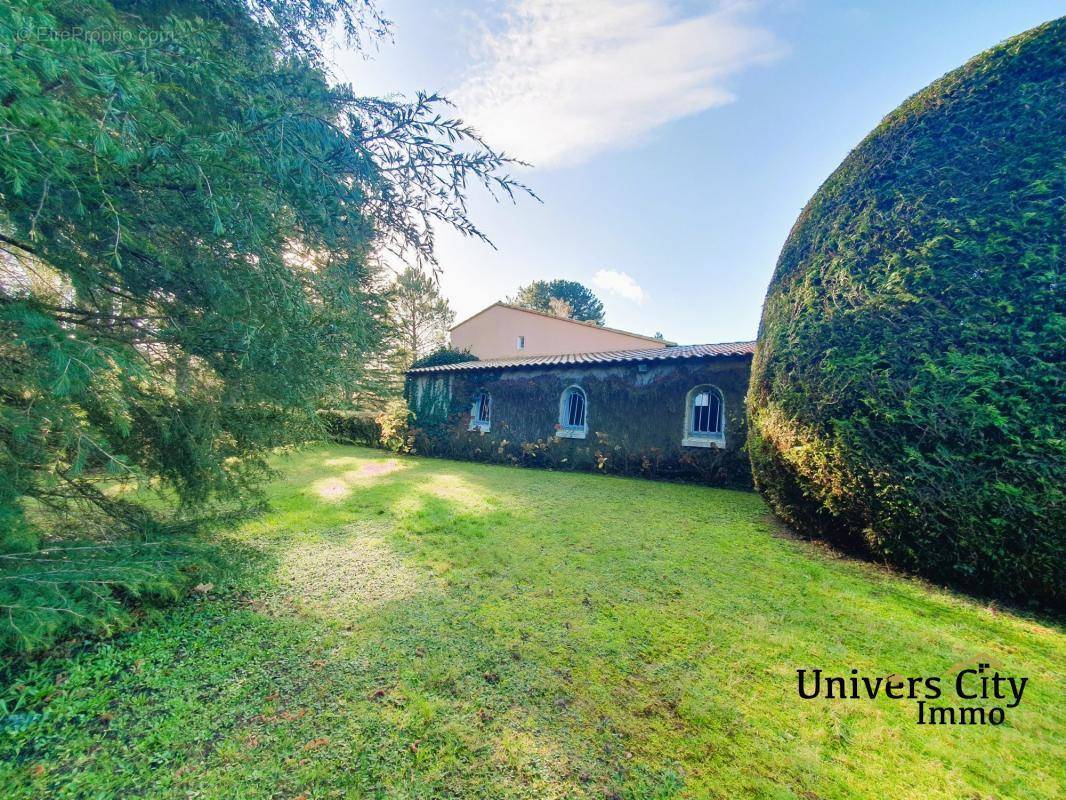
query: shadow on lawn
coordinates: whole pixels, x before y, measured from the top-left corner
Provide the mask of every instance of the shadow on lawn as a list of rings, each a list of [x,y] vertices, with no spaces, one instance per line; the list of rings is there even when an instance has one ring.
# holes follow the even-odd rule
[[[393,458],[368,451],[338,458],[333,450],[292,461],[294,472],[268,517],[220,539],[240,548],[231,591],[198,596],[125,636],[26,677],[23,710],[45,716],[0,745],[0,761],[15,764],[13,797],[132,793],[262,797],[328,796],[328,791],[380,797],[654,797],[768,795],[849,796],[864,770],[929,776],[942,763],[964,768],[950,735],[920,737],[897,706],[838,712],[793,698],[795,667],[914,674],[937,670],[990,647],[1009,665],[1021,660],[1034,671],[1035,699],[1019,711],[1020,726],[1053,737],[1061,722],[1054,712],[1056,633],[959,598],[773,534],[756,495],[698,487],[407,458],[402,469],[363,469]],[[338,470],[357,473],[343,497],[324,497],[314,486]],[[885,736],[894,742],[890,760],[866,764]],[[1000,768],[1034,770],[1045,757]]]
[[[396,511],[416,512],[398,526],[399,547],[423,563],[448,566],[444,579],[466,591],[455,611],[495,640],[520,647],[539,665],[534,672],[566,677],[563,706],[575,714],[573,730],[607,730],[621,754],[605,773],[625,776],[627,767],[643,765],[666,775],[674,767],[662,758],[662,743],[669,740],[695,780],[709,780],[733,758],[758,749],[759,731],[814,727],[833,750],[843,721],[831,718],[827,727],[816,707],[794,708],[795,669],[818,666],[846,674],[853,667],[875,674],[936,674],[991,654],[1002,663],[1028,670],[1041,679],[1035,701],[1016,714],[1019,725],[1052,736],[1058,722],[1041,719],[1040,707],[1051,707],[1056,689],[1053,639],[1059,632],[865,563],[836,557],[809,543],[779,539],[752,509],[761,502],[751,495],[692,487],[663,487],[669,507],[642,508],[628,496],[633,480],[545,473],[521,482],[500,468],[471,466],[458,470],[464,484],[481,496],[506,498],[499,508],[476,509],[468,499],[457,507],[437,489],[418,489]],[[949,759],[950,741],[920,745],[901,707],[874,710],[865,722],[899,729],[914,751],[900,756],[916,768]],[[713,729],[718,740],[714,758],[680,745],[685,738],[697,740]],[[778,766],[785,783],[803,786],[803,765]],[[714,509],[711,514],[698,509],[701,499]]]
[[[373,535],[371,572],[385,564],[386,581],[364,596],[365,582],[357,581],[362,601],[352,605],[348,585],[323,600],[322,577],[316,569],[303,573],[312,603],[292,604],[297,617],[340,631],[322,644],[315,682],[303,687],[289,716],[305,708],[326,709],[340,696],[349,698],[342,715],[319,716],[318,727],[373,743],[359,754],[373,786],[390,786],[406,795],[485,796],[621,796],[629,773],[641,776],[634,785],[644,785],[651,769],[627,763],[624,745],[605,717],[591,724],[575,709],[564,666],[544,662],[529,645],[532,630],[492,625],[491,595],[480,583],[496,573],[493,567],[464,559],[460,547],[440,548],[438,544],[451,540],[473,549],[516,521],[516,511],[494,509],[465,494],[471,488],[465,476],[448,473],[432,475],[396,494],[398,479],[385,477],[361,499],[367,504],[387,503],[397,521],[391,535],[378,527]],[[327,529],[318,536],[326,562],[338,546],[366,544],[366,531]],[[299,588],[289,582],[286,592]]]
[[[414,462],[413,470],[384,473],[356,499],[367,508],[388,507],[391,523],[380,520],[325,530],[302,542],[298,556],[279,554],[278,573],[287,610],[301,620],[338,631],[316,670],[323,682],[305,690],[320,696],[300,699],[301,706],[321,707],[343,681],[346,693],[358,685],[358,713],[330,723],[344,730],[357,717],[360,737],[370,735],[378,742],[365,756],[381,781],[405,773],[404,793],[416,794],[420,780],[427,791],[438,792],[460,777],[466,786],[483,786],[488,794],[623,796],[625,784],[642,787],[636,797],[653,797],[649,785],[680,785],[677,774],[631,761],[621,733],[611,725],[609,715],[585,716],[573,693],[570,662],[540,658],[536,620],[504,628],[493,622],[497,587],[480,585],[508,580],[508,563],[492,550],[514,525],[536,523],[524,509],[529,499],[502,492],[499,485],[482,485],[465,472],[439,471],[439,464]],[[506,603],[522,604],[521,586],[504,591]],[[279,608],[266,598],[264,612],[278,619]],[[583,610],[580,593],[572,601]]]

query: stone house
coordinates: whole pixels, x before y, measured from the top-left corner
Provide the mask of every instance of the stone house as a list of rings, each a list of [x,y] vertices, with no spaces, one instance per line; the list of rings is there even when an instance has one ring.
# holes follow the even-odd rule
[[[755,342],[677,346],[658,343],[659,347],[488,359],[412,369],[408,374],[407,391],[418,453],[562,469],[578,469],[698,481],[721,486],[750,487],[751,477],[745,449],[745,397]]]

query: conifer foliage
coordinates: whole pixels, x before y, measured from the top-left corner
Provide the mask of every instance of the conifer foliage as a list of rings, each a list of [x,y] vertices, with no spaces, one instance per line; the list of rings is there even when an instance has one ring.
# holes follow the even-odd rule
[[[317,42],[338,26],[364,41],[386,25],[373,7],[362,0],[160,2],[134,3],[99,0],[11,1],[0,7],[0,488],[0,550],[25,550],[44,533],[78,529],[84,510],[104,511],[110,533],[143,532],[156,524],[146,510],[113,488],[150,485],[173,493],[183,507],[194,510],[214,498],[246,501],[265,472],[266,449],[302,438],[313,424],[316,399],[333,387],[351,385],[367,352],[379,346],[387,314],[369,254],[384,247],[433,262],[433,225],[450,225],[471,236],[485,237],[466,215],[464,192],[474,183],[504,197],[526,189],[505,174],[511,160],[488,147],[473,130],[441,113],[447,101],[429,94],[404,103],[360,96],[352,86],[331,84]]]
[[[514,297],[508,298],[508,302],[524,307],[580,321],[591,322],[601,326],[605,324],[605,315],[602,301],[589,289],[579,282],[562,279],[538,280],[519,288]]]
[[[749,395],[749,445],[756,485],[780,516],[810,534],[858,544],[907,569],[984,592],[1061,604],[1066,583],[1066,487],[1063,268],[1066,257],[1066,17],[1036,28],[983,53],[906,101],[856,148],[807,204],[784,246],[764,306]]]

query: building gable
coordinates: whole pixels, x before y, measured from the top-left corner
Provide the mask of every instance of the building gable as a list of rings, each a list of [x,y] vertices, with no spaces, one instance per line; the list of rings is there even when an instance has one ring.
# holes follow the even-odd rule
[[[659,339],[616,329],[568,319],[503,303],[495,303],[453,327],[451,331],[451,346],[458,350],[467,350],[482,359],[492,359],[583,352],[666,347],[673,343]]]

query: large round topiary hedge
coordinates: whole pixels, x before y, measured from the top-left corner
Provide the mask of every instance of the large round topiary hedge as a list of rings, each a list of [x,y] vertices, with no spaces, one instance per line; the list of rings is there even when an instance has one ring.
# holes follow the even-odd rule
[[[784,245],[764,306],[749,395],[749,446],[756,485],[779,515],[803,532],[863,546],[899,566],[984,593],[1062,604],[1066,555],[1064,439],[1066,322],[1062,268],[1066,259],[1066,21],[1065,17],[1029,31],[987,51],[914,96],[884,120],[846,159],[807,204]]]

